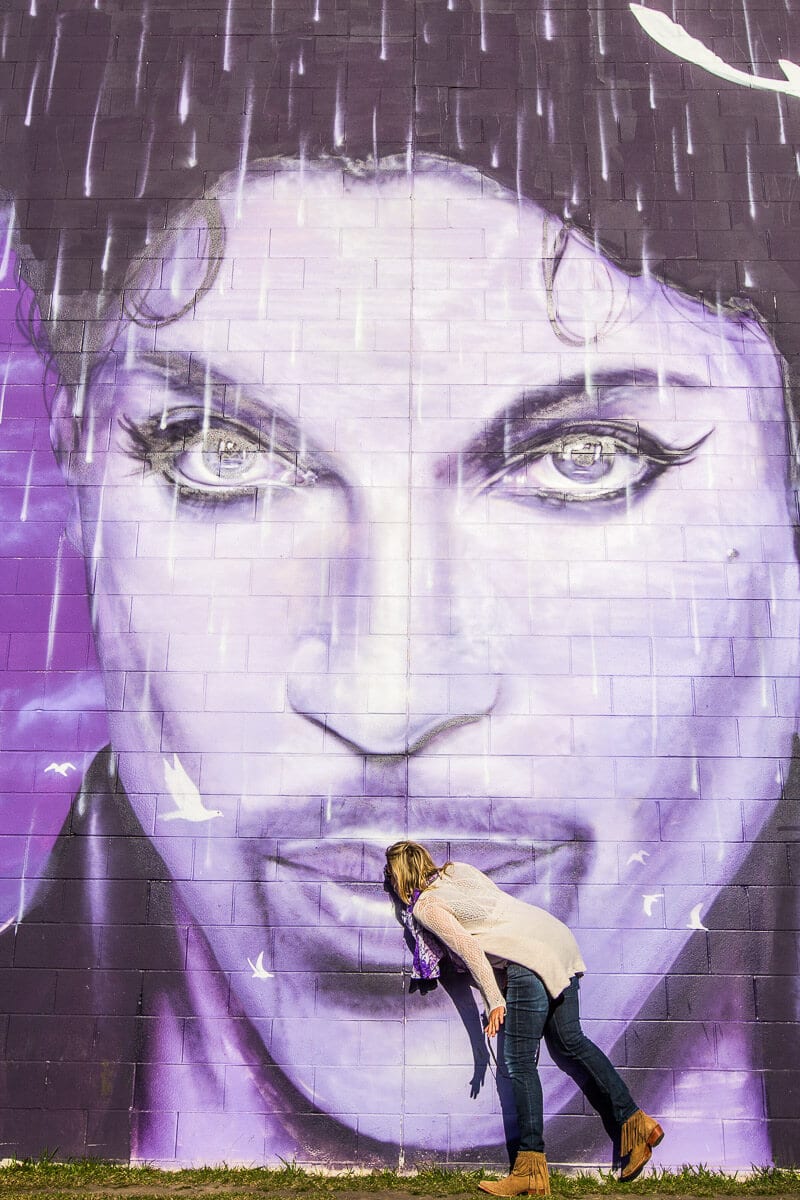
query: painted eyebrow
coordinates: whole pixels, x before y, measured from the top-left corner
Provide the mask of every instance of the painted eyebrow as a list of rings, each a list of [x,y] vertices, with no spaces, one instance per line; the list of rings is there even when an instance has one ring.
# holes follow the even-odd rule
[[[269,444],[278,439],[286,443],[299,455],[302,444],[304,453],[325,454],[306,434],[296,420],[270,400],[256,402],[250,399],[242,386],[214,368],[207,360],[196,354],[187,354],[181,351],[157,352],[146,351],[137,355],[130,371],[135,371],[137,365],[143,364],[157,370],[177,392],[192,397],[202,405],[206,379],[219,403],[217,416],[233,420],[243,419],[253,431],[263,435]],[[192,377],[192,367],[203,376],[198,379]],[[234,392],[236,401],[227,399],[229,390]]]
[[[528,425],[534,433],[538,422],[544,430],[549,422],[555,422],[568,416],[584,420],[595,414],[600,420],[603,397],[599,393],[625,388],[635,390],[666,386],[701,388],[709,386],[707,381],[694,376],[677,373],[658,375],[655,371],[626,369],[597,372],[588,382],[585,373],[576,373],[556,383],[525,390],[498,415],[489,419],[483,432],[464,449],[464,462],[474,464],[488,456],[503,458],[507,455],[509,424]]]

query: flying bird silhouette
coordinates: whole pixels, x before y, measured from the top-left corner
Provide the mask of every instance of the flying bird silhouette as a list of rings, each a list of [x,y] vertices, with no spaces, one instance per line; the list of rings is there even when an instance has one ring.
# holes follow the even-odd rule
[[[707,930],[708,928],[702,923],[701,916],[702,904],[698,904],[693,907],[690,914],[689,921],[686,928],[698,930]]]
[[[223,815],[220,809],[206,809],[198,789],[186,772],[177,755],[173,754],[173,766],[164,758],[164,775],[166,786],[176,805],[176,810],[160,814],[161,818],[166,821],[182,819],[192,822],[206,822]]]
[[[254,964],[250,958],[246,959],[253,972],[253,978],[260,979],[269,979],[275,976],[266,970],[263,965],[264,951],[260,951]]]
[[[70,762],[59,763],[52,762],[45,768],[44,773],[54,772],[66,779],[69,770],[75,771],[78,769]]]
[[[634,862],[644,865],[645,859],[649,857],[650,853],[645,850],[640,850],[635,853],[633,853],[628,857],[626,865],[630,865]]]
[[[653,914],[653,906],[658,899],[664,899],[664,893],[658,893],[656,894],[643,894],[643,912],[647,917],[651,917]]]

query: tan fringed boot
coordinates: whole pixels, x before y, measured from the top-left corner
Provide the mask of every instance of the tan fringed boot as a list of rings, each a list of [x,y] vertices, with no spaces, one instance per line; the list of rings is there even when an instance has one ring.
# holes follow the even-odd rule
[[[662,1141],[664,1133],[659,1123],[639,1109],[633,1114],[621,1126],[620,1145],[621,1157],[628,1160],[621,1172],[621,1182],[630,1182],[636,1179],[651,1157],[652,1149]]]
[[[478,1184],[480,1189],[495,1196],[506,1197],[522,1195],[550,1195],[550,1187],[548,1169],[545,1154],[539,1152],[519,1151],[510,1175],[497,1181],[483,1181]]]

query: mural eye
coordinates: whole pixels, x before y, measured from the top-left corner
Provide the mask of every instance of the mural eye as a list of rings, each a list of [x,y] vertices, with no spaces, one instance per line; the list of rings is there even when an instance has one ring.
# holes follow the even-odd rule
[[[137,424],[125,416],[120,423],[127,437],[127,453],[134,459],[144,463],[148,472],[158,475],[167,483],[178,488],[181,499],[212,504],[238,500],[262,491],[287,491],[312,487],[320,481],[321,472],[295,451],[275,445],[263,444],[257,435],[244,428],[225,424],[204,428],[202,416],[191,413],[163,426],[158,420]]]
[[[294,456],[282,454],[273,449],[263,447],[241,435],[213,429],[202,435],[197,435],[174,454],[171,467],[175,482],[190,489],[198,488],[210,491],[219,490],[266,487],[293,487],[299,481],[308,484],[310,472],[298,473]]]
[[[618,447],[613,438],[576,434],[562,440],[560,447],[553,452],[553,463],[557,471],[570,480],[580,483],[595,484],[613,472]]]
[[[211,444],[204,447],[202,453],[203,464],[210,473],[218,475],[220,479],[238,478],[246,468],[248,454],[252,454],[251,450],[233,438],[220,436]]]
[[[505,467],[491,478],[483,488],[496,496],[524,503],[528,500],[581,501],[614,499],[651,480],[665,468],[666,463],[659,461],[660,444],[641,446],[629,430],[606,430],[574,430],[543,443],[530,443],[510,455]]]

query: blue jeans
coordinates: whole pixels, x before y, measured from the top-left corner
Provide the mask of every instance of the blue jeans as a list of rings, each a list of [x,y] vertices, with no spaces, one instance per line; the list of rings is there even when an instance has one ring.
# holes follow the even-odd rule
[[[511,961],[508,965],[507,1009],[504,1028],[504,1061],[511,1083],[517,1115],[520,1150],[543,1152],[543,1097],[537,1066],[542,1035],[553,1057],[569,1060],[567,1068],[574,1067],[582,1091],[590,1086],[592,1102],[620,1125],[638,1109],[626,1086],[606,1056],[582,1031],[579,1012],[579,981],[576,975],[559,998],[552,1000],[538,976],[526,967]]]

